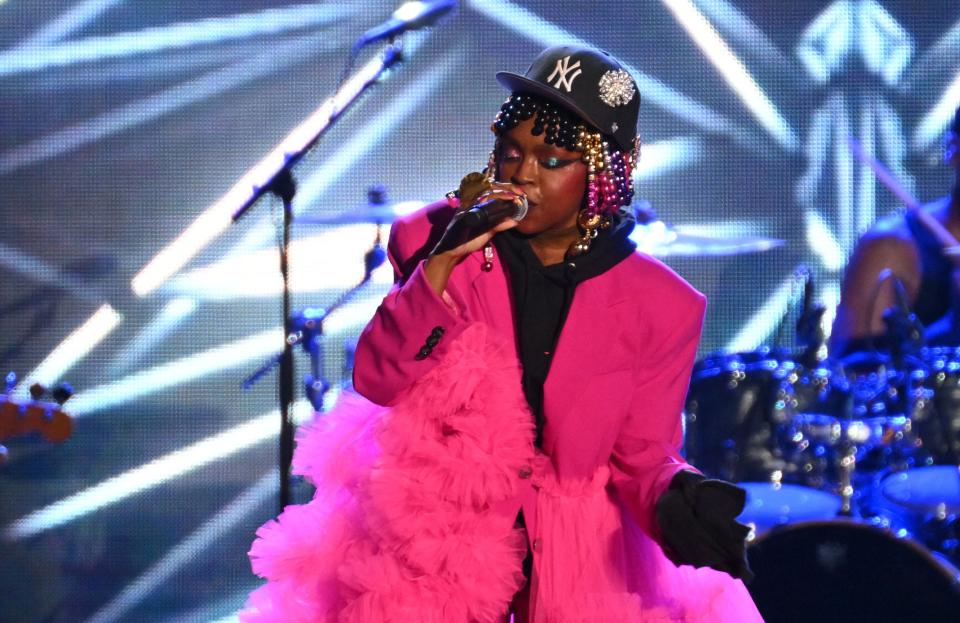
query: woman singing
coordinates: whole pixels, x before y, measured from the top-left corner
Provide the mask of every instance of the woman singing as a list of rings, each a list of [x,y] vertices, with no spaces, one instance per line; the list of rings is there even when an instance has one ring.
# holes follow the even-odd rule
[[[631,239],[632,174],[638,155],[637,123],[640,97],[633,79],[613,57],[596,50],[565,46],[545,49],[523,75],[501,72],[496,77],[511,93],[493,122],[494,146],[485,173],[465,177],[459,192],[394,224],[388,250],[398,280],[359,339],[354,374],[355,390],[368,400],[350,399],[301,433],[294,468],[318,486],[312,503],[292,507],[260,529],[251,553],[255,571],[270,581],[251,596],[243,621],[348,621],[525,622],[568,623],[590,621],[750,622],[761,620],[739,578],[750,576],[744,557],[745,527],[734,520],[745,502],[740,488],[703,478],[679,455],[682,440],[681,411],[703,322],[705,298],[659,261],[636,252]],[[450,243],[464,211],[495,199],[529,205],[522,221],[507,218],[459,246]]]

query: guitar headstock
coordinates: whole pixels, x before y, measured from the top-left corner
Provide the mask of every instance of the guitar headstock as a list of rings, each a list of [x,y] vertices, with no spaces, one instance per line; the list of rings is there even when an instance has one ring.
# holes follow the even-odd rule
[[[30,399],[26,400],[14,397],[12,391],[15,378],[12,374],[7,377],[7,391],[0,395],[0,443],[10,438],[37,433],[46,441],[52,443],[61,443],[71,436],[73,429],[73,417],[63,409],[63,405],[74,392],[68,384],[59,385],[51,391],[41,385],[36,384],[30,387]],[[6,449],[0,446],[0,464],[6,456]]]

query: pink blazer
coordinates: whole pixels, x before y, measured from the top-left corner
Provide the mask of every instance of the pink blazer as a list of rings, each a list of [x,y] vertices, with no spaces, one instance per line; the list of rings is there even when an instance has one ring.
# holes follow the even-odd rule
[[[610,469],[607,487],[638,526],[659,543],[653,505],[678,470],[691,468],[678,453],[682,442],[681,413],[703,321],[706,298],[658,260],[636,252],[609,271],[578,285],[557,345],[544,390],[545,422],[542,451],[549,458],[558,481],[592,478],[601,467]],[[516,345],[511,293],[504,266],[495,258],[492,272],[482,271],[482,252],[467,257],[455,269],[442,298],[432,291],[423,273],[423,261],[441,235],[455,208],[444,200],[400,220],[392,227],[388,251],[398,281],[360,337],[356,352],[354,384],[357,391],[375,403],[386,405],[436,364],[448,343],[472,322],[481,321]],[[537,535],[537,498],[530,486],[529,474],[520,473],[520,493],[498,510],[511,522],[522,505],[529,535]]]

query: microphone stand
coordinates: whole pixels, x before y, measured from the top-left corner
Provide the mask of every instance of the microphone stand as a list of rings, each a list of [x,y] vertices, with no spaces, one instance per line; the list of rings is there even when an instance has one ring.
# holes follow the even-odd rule
[[[235,196],[239,204],[232,217],[234,223],[250,210],[259,198],[267,193],[273,194],[283,201],[283,218],[280,251],[280,268],[283,284],[282,308],[285,342],[280,361],[279,392],[281,427],[279,442],[280,483],[279,504],[280,511],[290,503],[290,472],[294,443],[294,427],[290,412],[294,394],[294,371],[292,334],[293,328],[290,305],[289,270],[288,250],[296,186],[292,169],[313,147],[349,107],[355,103],[366,90],[381,79],[388,70],[402,61],[401,44],[394,41],[379,56],[368,63],[342,84],[334,95],[329,98],[299,126],[290,132],[273,151],[247,172],[232,188],[229,195]]]
[[[293,329],[287,336],[287,342],[291,347],[301,345],[306,353],[311,357],[311,373],[305,377],[304,383],[307,395],[315,411],[322,411],[322,398],[330,385],[321,376],[323,323],[332,313],[351,300],[357,292],[370,281],[373,271],[386,261],[386,252],[383,248],[381,234],[378,228],[376,240],[365,256],[365,276],[356,284],[342,293],[329,308],[306,308],[289,317]],[[267,360],[263,365],[245,379],[241,384],[242,389],[249,390],[264,375],[282,363],[283,352]]]

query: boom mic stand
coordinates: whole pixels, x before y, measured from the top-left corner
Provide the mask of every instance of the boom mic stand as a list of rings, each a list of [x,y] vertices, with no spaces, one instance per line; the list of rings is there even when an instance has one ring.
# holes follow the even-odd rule
[[[280,267],[283,283],[282,308],[285,342],[280,361],[279,390],[281,429],[279,442],[280,488],[279,502],[281,511],[290,502],[290,468],[294,444],[294,427],[290,412],[294,394],[293,344],[290,337],[294,332],[290,306],[289,271],[288,250],[296,186],[292,172],[293,167],[305,156],[351,105],[355,103],[366,90],[380,80],[387,71],[402,61],[401,46],[397,41],[387,46],[379,56],[369,62],[343,83],[341,87],[299,126],[289,133],[276,148],[235,183],[230,192],[239,204],[232,217],[234,223],[248,212],[260,197],[267,193],[276,195],[283,201],[283,216],[280,255]]]

